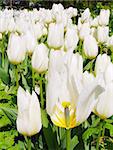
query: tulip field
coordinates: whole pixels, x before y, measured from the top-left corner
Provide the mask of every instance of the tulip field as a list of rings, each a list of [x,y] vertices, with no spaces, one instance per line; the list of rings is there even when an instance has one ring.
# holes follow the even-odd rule
[[[79,8],[70,6],[66,7],[62,3],[55,4],[54,2],[51,8],[39,8],[29,9],[1,8],[0,13],[0,150],[113,150],[113,3],[111,6],[99,4],[94,8],[87,7]]]

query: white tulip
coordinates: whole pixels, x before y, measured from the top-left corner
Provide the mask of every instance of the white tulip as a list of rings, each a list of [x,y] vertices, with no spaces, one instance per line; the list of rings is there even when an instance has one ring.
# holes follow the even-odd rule
[[[77,46],[79,40],[77,32],[76,26],[72,25],[74,26],[68,27],[67,26],[67,31],[66,31],[64,45],[66,50],[68,51],[70,49],[74,50]]]
[[[39,73],[46,71],[48,68],[48,53],[49,51],[47,47],[43,44],[39,44],[35,49],[32,57],[32,65],[33,69]]]
[[[77,15],[77,9],[72,7],[68,7],[70,8],[65,9],[65,11],[68,16],[68,18],[76,17]]]
[[[99,19],[99,24],[105,26],[109,24],[110,10],[109,9],[107,10],[102,9],[100,12]]]
[[[109,27],[104,27],[98,26],[97,31],[97,39],[99,43],[106,43],[108,39],[109,31]]]
[[[99,16],[98,16],[91,21],[91,26],[93,27],[97,27],[98,25]]]
[[[78,75],[78,79],[76,75],[76,73],[80,71],[78,70],[79,66],[83,62],[79,62],[80,58],[79,54],[73,54],[67,53],[62,56],[61,51],[55,51],[51,53],[50,58],[50,63],[48,71],[48,76],[47,95],[47,104],[46,108],[48,113],[50,116],[53,123],[57,126],[65,128],[72,128],[77,126],[87,119],[91,112],[95,104],[95,100],[96,96],[102,92],[102,89],[98,85],[96,81],[96,79],[88,85],[88,84],[84,86],[81,87],[81,91],[78,87],[78,82],[80,82],[79,77],[79,72]],[[75,56],[73,62],[73,63],[70,62],[73,55]],[[73,95],[75,95],[76,99],[73,99]],[[73,66],[72,64],[74,63],[77,65]],[[70,58],[66,61],[64,60],[68,58]],[[52,59],[53,56],[57,56],[53,58]],[[75,58],[78,57],[78,59]],[[96,92],[99,91],[98,93]]]
[[[94,37],[90,35],[89,35],[85,37],[83,44],[83,48],[85,55],[89,58],[95,58],[98,54],[98,46],[96,41]]]
[[[24,34],[24,43],[25,41],[26,51],[30,54],[32,54],[36,46],[37,42],[33,32],[29,30],[25,32],[27,33]]]
[[[82,24],[80,29],[79,32],[79,36],[81,40],[84,40],[85,36],[88,36],[90,33],[90,27],[89,23],[86,23]]]
[[[41,114],[39,101],[37,96],[35,92],[33,90],[32,95],[27,91],[24,91],[24,89],[20,87],[19,88],[17,94],[17,100],[18,110],[17,123],[16,121],[17,125],[17,128],[18,132],[26,136],[31,136],[37,133],[41,130],[42,125],[41,120]]]
[[[50,47],[56,49],[58,49],[63,46],[64,42],[64,27],[62,23],[59,24],[57,23],[58,24],[52,23],[49,25],[49,28],[47,42],[49,46]]]
[[[100,83],[103,87],[107,86],[105,85],[113,81],[113,65],[111,61],[110,62],[110,57],[105,54],[102,55],[99,55],[97,58],[95,65],[95,73],[97,77],[101,76],[102,77],[102,81],[101,79]]]
[[[11,63],[16,64],[20,63],[25,59],[25,55],[26,53],[24,41],[22,36],[19,36],[19,35],[15,33],[11,33],[9,39],[7,52],[8,58]]]
[[[87,9],[85,9],[81,16],[81,19],[82,23],[87,22],[90,20],[90,11],[88,7]]]
[[[96,39],[97,39],[97,28],[93,27],[92,26],[90,34]]]
[[[107,83],[105,90],[105,92],[104,92],[100,95],[96,101],[97,102],[94,108],[94,113],[96,113],[101,119],[105,119],[111,117],[113,114],[113,82],[108,84]]]

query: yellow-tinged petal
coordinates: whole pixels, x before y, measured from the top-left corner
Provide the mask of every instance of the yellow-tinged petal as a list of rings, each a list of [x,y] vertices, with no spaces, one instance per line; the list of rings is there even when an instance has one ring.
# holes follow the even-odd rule
[[[62,102],[62,104],[59,102],[56,104],[53,110],[53,112],[51,118],[52,121],[55,125],[60,127],[69,129],[70,128],[74,128],[76,125],[76,120],[75,109],[71,106],[70,102],[64,102],[66,101]]]

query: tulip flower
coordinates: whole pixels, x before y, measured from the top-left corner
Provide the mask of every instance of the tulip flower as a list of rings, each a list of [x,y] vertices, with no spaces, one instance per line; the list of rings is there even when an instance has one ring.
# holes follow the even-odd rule
[[[24,43],[25,41],[26,52],[28,52],[28,54],[32,54],[36,46],[37,42],[35,37],[33,33],[34,32],[27,30],[29,31],[26,31],[25,35],[24,33]]]
[[[74,26],[68,27],[67,26],[67,31],[66,31],[64,45],[66,50],[68,51],[70,49],[74,50],[77,46],[79,38],[78,37],[76,26],[72,25]]]
[[[95,73],[97,77],[101,74],[101,75],[103,78],[103,83],[102,81],[100,82],[101,86],[103,86],[105,90],[103,93],[98,96],[96,100],[96,104],[94,108],[94,113],[96,113],[100,118],[105,119],[111,117],[113,114],[113,91],[112,93],[113,89],[113,65],[111,61],[110,62],[110,57],[105,54],[101,55],[100,54],[97,58],[95,68]]]
[[[106,43],[108,39],[109,31],[109,27],[102,27],[98,26],[97,31],[97,39],[99,43]]]
[[[98,27],[98,24],[99,16],[98,16],[91,21],[91,26],[94,27]]]
[[[94,108],[94,113],[100,117],[101,119],[105,119],[111,117],[113,114],[113,82],[108,84],[107,84],[105,88],[105,92],[102,93],[96,100],[96,104]]]
[[[110,10],[109,9],[107,10],[102,9],[100,12],[99,19],[99,24],[103,26],[105,26],[109,24]]]
[[[11,33],[10,37],[9,38],[8,46],[7,53],[9,61],[14,64],[18,64],[22,62],[25,58],[26,50],[25,51],[25,46],[23,38],[23,36],[20,36],[16,33]]]
[[[17,120],[16,125],[17,123],[17,128],[18,132],[26,136],[31,136],[37,133],[41,130],[42,125],[41,120],[41,116],[39,100],[38,100],[37,96],[33,90],[32,95],[27,91],[23,91],[25,90],[21,87],[20,86],[17,93],[17,97],[18,113]]]
[[[89,58],[95,58],[98,54],[98,46],[96,41],[94,37],[90,35],[86,36],[83,43],[83,47],[85,55]]]
[[[60,23],[54,24],[56,23],[51,23],[49,26],[49,28],[47,42],[50,48],[58,49],[62,47],[64,43],[64,28],[62,23]]]
[[[89,23],[85,23],[81,25],[79,32],[79,36],[81,40],[84,40],[85,36],[86,36],[90,34],[90,27]]]
[[[87,22],[90,20],[90,11],[88,7],[87,9],[85,9],[81,16],[81,19],[82,23]]]
[[[49,51],[47,47],[42,43],[42,44],[37,45],[34,51],[32,58],[32,67],[36,72],[40,73],[46,71],[48,68],[48,53]]]
[[[67,129],[76,127],[86,120],[90,114],[95,104],[95,100],[98,94],[102,93],[102,88],[97,84],[96,79],[92,82],[88,83],[85,85],[81,84],[83,83],[83,79],[79,76],[79,72],[81,72],[81,65],[83,68],[83,60],[82,60],[80,55],[78,54],[74,54],[70,55],[70,53],[65,54],[62,56],[60,51],[56,52],[52,52],[50,56],[50,62],[48,71],[48,75],[47,96],[47,111],[50,116],[53,123],[57,126],[62,127]],[[98,93],[96,92],[99,91]],[[74,100],[73,98],[74,95]]]

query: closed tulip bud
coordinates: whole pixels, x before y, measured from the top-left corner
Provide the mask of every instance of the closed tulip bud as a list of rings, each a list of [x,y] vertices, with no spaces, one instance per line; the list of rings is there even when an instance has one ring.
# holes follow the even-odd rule
[[[17,128],[18,132],[26,136],[30,136],[34,135],[40,131],[42,126],[41,120],[41,116],[40,107],[39,101],[35,92],[33,91],[31,95],[28,91],[24,91],[24,89],[20,87],[19,88],[17,93],[17,97],[18,113],[17,120],[16,125],[17,123]]]
[[[82,23],[87,22],[89,21],[90,17],[90,11],[88,7],[87,9],[85,9],[81,16],[81,19]]]
[[[99,19],[99,24],[105,26],[109,24],[110,10],[104,10],[103,8],[100,12]]]
[[[91,26],[93,27],[97,27],[98,25],[99,16],[98,16],[91,21]]]
[[[81,40],[84,40],[85,36],[89,35],[90,33],[90,28],[89,23],[86,23],[82,24],[80,29],[79,32],[79,36]]]
[[[28,32],[27,30],[24,36],[24,39],[26,50],[28,53],[28,54],[32,54],[36,46],[37,42],[37,41],[35,37],[33,32],[28,30]]]
[[[48,49],[44,44],[41,44],[36,47],[32,57],[32,65],[33,69],[39,73],[46,71],[48,68],[48,54],[49,50]]]
[[[77,46],[79,40],[77,32],[77,30],[76,26],[72,25],[74,26],[68,27],[67,26],[67,30],[65,36],[65,40],[64,45],[66,50],[68,51],[70,49],[74,50]]]
[[[8,46],[7,53],[9,61],[14,64],[18,64],[22,62],[25,58],[25,55],[26,53],[24,41],[22,36],[19,36],[19,35],[15,33],[11,33],[10,37],[9,38]]]
[[[56,49],[58,49],[63,46],[64,42],[64,27],[62,23],[58,23],[60,24],[56,23],[58,24],[52,23],[49,25],[49,28],[47,42],[49,46],[50,47]]]
[[[111,117],[113,114],[113,83],[112,82],[108,84],[107,84],[105,88],[105,90],[96,100],[96,104],[94,108],[94,113],[98,115],[101,119],[105,119]]]
[[[83,43],[83,47],[85,55],[89,58],[95,58],[98,54],[98,46],[96,41],[94,37],[90,35],[86,36]]]
[[[102,27],[98,26],[97,31],[97,39],[99,43],[106,43],[108,39],[109,31],[109,27]]]

